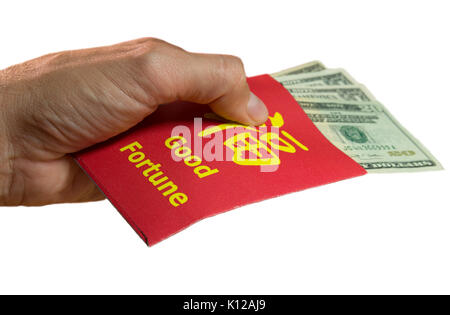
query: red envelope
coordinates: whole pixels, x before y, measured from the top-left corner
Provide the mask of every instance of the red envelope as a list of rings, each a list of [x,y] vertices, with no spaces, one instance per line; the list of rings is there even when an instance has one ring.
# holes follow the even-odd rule
[[[250,89],[267,104],[270,117],[265,126],[253,128],[222,121],[211,112],[208,106],[182,102],[160,106],[158,110],[134,128],[114,138],[75,154],[75,159],[145,242],[152,245],[204,218],[230,210],[240,206],[289,193],[365,174],[366,170],[335,147],[321,134],[290,94],[276,81],[267,75],[248,78]]]

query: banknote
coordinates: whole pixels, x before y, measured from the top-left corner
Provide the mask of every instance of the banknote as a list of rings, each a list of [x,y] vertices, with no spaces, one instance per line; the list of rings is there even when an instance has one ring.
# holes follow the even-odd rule
[[[380,103],[364,85],[360,84],[343,69],[327,69],[319,60],[308,63],[272,74],[273,78],[279,82],[290,92],[312,121],[330,142],[352,158],[370,173],[395,172],[405,172],[442,169],[441,165],[435,157],[394,118],[384,105]]]
[[[309,87],[327,86],[332,85],[332,86],[345,85],[358,85],[358,82],[349,75],[345,70],[341,69],[330,69],[321,71],[303,74],[295,74],[279,76],[275,76],[274,78],[286,87],[296,86]]]
[[[308,100],[302,99],[296,100],[312,121],[328,140],[358,163],[370,173],[433,170],[443,169],[441,165],[422,144],[407,131],[388,111],[381,103],[374,101],[361,101],[357,102],[351,101],[324,100],[312,99]]]
[[[319,61],[314,61],[294,67],[285,70],[272,74],[273,77],[296,74],[308,73],[321,71],[326,69],[326,67]]]
[[[332,101],[330,100],[351,101],[376,101],[375,97],[362,85],[337,86],[306,87],[300,86],[286,86],[286,88],[291,94],[294,98],[303,99],[311,99],[324,100]]]

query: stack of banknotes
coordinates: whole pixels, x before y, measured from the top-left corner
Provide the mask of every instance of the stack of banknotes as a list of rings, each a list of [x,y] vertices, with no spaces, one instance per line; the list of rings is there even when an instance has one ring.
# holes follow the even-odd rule
[[[442,169],[441,165],[420,142],[409,133],[368,90],[365,86],[359,83],[344,70],[340,69],[327,69],[319,60],[295,67],[271,75],[290,92],[312,121],[328,140],[358,163],[369,172],[394,172],[434,170]]]

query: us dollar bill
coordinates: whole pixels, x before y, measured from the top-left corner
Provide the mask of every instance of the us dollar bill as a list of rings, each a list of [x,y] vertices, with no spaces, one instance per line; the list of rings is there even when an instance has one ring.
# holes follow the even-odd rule
[[[296,74],[277,76],[273,78],[286,87],[308,87],[333,86],[339,86],[358,85],[358,82],[349,75],[345,70],[341,69],[330,69],[312,73],[300,74]]]
[[[321,71],[326,69],[326,67],[319,61],[313,61],[308,63],[307,63],[294,67],[285,70],[272,74],[273,77],[288,75],[298,74],[316,72]]]
[[[435,157],[395,119],[381,103],[374,101],[355,102],[349,101],[310,99],[296,99],[299,104],[319,130],[329,141],[371,173],[390,172],[405,172],[442,169],[441,165]]]
[[[313,87],[294,86],[287,86],[285,87],[291,94],[294,98],[299,99],[313,99],[327,101],[372,101],[376,101],[375,97],[362,85],[335,86]]]

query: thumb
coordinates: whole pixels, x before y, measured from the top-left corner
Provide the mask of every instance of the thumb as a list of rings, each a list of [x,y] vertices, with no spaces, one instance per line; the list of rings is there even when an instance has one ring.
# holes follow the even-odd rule
[[[193,73],[197,77],[192,81],[191,92],[195,93],[199,88],[203,89],[208,93],[211,100],[208,104],[214,112],[221,116],[230,120],[239,122],[250,125],[258,125],[263,123],[267,120],[268,112],[265,104],[256,95],[251,92],[247,83],[244,67],[242,61],[237,57],[225,55],[210,55],[198,54],[193,56],[197,63],[197,74]],[[205,75],[202,71],[206,72],[206,78],[201,79],[202,74]],[[199,80],[204,83],[199,85]]]
[[[166,91],[159,101],[164,103],[176,100],[180,100],[203,104],[208,104],[215,113],[227,119],[249,125],[258,125],[263,123],[267,120],[268,112],[264,103],[254,94],[249,89],[242,60],[234,56],[224,55],[190,53],[170,44],[166,43],[150,53],[151,62],[149,64],[150,71],[154,73],[151,77],[158,78],[159,91]]]

